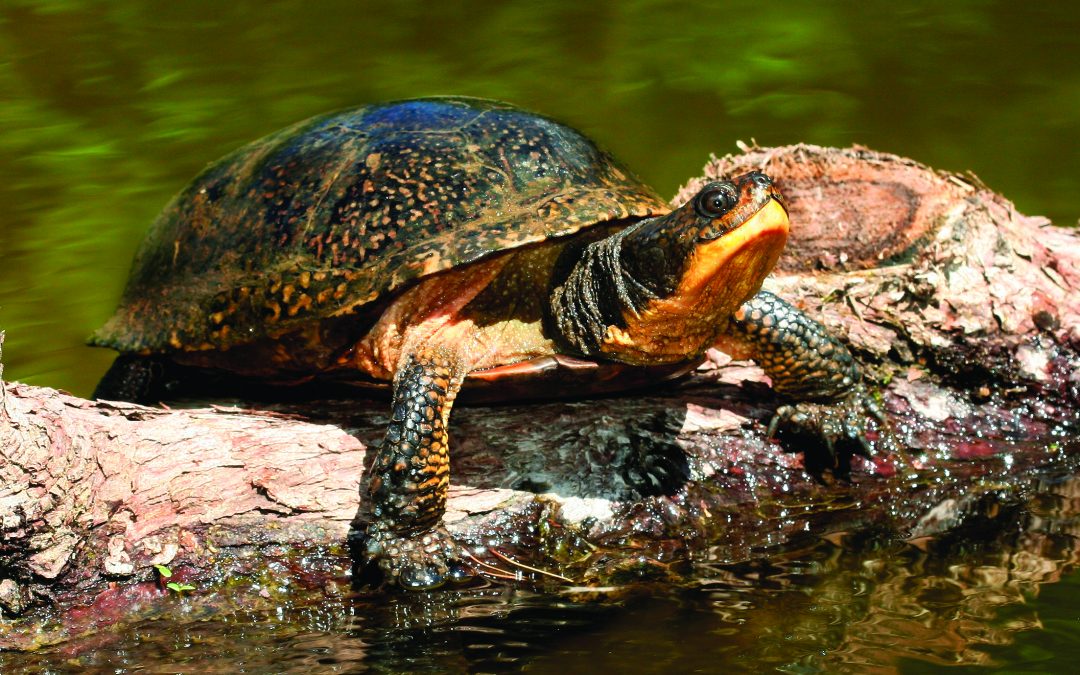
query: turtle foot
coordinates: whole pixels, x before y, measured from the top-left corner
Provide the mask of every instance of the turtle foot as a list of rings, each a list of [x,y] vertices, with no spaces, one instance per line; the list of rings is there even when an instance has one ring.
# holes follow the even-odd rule
[[[369,527],[366,551],[369,561],[376,563],[391,583],[395,583],[408,590],[428,590],[473,577],[475,573],[465,561],[469,556],[468,551],[456,542],[446,530],[441,527],[408,536],[402,536],[392,533],[381,524],[375,523]]]
[[[881,405],[862,384],[858,384],[842,399],[830,402],[802,402],[781,406],[776,412],[769,425],[768,436],[773,437],[779,430],[781,439],[794,438],[824,447],[826,454],[826,468],[844,471],[848,463],[844,460],[854,454],[869,458],[891,455],[904,459],[905,453],[889,427],[885,413]],[[808,465],[815,463],[815,458],[807,452]]]

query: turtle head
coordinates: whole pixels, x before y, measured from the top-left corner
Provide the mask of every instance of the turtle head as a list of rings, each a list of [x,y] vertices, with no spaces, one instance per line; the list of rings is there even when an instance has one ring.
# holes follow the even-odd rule
[[[758,291],[783,249],[788,233],[788,220],[782,197],[768,176],[754,171],[728,181],[709,182],[692,199],[668,214],[643,221],[587,247],[561,286],[554,288],[551,305],[561,337],[584,354],[629,363],[647,365],[679,362],[697,357],[716,342],[733,313]]]

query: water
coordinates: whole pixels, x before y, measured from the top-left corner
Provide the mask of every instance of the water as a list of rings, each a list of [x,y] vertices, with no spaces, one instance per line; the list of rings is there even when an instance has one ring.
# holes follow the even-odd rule
[[[1007,2],[883,3],[492,2],[165,3],[3,0],[0,4],[0,273],[0,328],[7,331],[5,376],[87,395],[112,356],[81,343],[112,311],[138,239],[154,215],[205,163],[256,137],[313,114],[370,101],[451,93],[507,99],[571,123],[610,148],[666,195],[699,171],[710,153],[733,152],[736,138],[761,143],[864,144],[950,170],[972,170],[1025,211],[1073,225],[1080,214],[1080,8]],[[229,635],[228,663],[290,663],[329,650],[343,669],[497,669],[525,664],[538,673],[603,665],[624,670],[715,670],[718,664],[808,672],[862,662],[882,642],[925,641],[931,654],[884,650],[888,667],[916,673],[968,660],[969,649],[1016,670],[1066,671],[1080,654],[1078,579],[1064,555],[1048,557],[1057,576],[999,592],[904,556],[871,548],[792,554],[792,585],[778,591],[754,582],[736,588],[650,589],[616,603],[577,602],[497,588],[495,600],[466,596],[443,623],[405,630],[390,618],[399,600],[355,599],[309,611],[330,616],[323,625],[239,615],[223,624],[154,623],[105,639],[97,657],[53,651],[36,664],[138,667],[188,657],[197,665]],[[1011,526],[999,522],[944,557],[951,566],[1013,570],[1012,556],[1026,547],[998,542]],[[915,618],[884,626],[878,612],[847,610],[845,603],[865,603],[867,595],[929,611],[925,635],[914,630]],[[965,615],[963,597],[1001,594]],[[811,561],[839,554],[839,567],[816,568]],[[860,569],[886,567],[869,587]],[[1012,529],[1026,533],[1030,504]],[[916,588],[937,598],[915,603]],[[953,622],[943,634],[934,620]]]

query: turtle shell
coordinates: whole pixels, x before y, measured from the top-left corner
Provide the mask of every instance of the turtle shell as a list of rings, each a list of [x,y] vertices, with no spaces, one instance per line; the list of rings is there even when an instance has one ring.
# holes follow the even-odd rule
[[[91,338],[92,344],[136,352],[220,349],[286,333],[313,322],[355,312],[423,277],[506,250],[570,234],[599,222],[666,213],[667,203],[629,171],[575,129],[499,102],[462,98],[432,98],[361,107],[312,118],[247,145],[208,167],[161,212],[138,251],[117,313]]]

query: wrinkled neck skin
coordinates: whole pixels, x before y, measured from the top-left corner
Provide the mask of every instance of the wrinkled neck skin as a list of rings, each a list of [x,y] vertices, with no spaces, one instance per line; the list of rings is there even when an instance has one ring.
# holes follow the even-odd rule
[[[660,229],[657,225],[664,217],[641,221],[617,233],[586,246],[564,282],[553,290],[551,300],[554,323],[563,342],[582,355],[595,357],[604,355],[601,347],[610,326],[621,324],[623,316],[637,314],[646,309],[649,303],[671,293],[675,281],[682,271],[682,259],[671,265],[672,257],[659,248],[652,248],[660,255],[642,255],[647,249],[633,244],[628,247],[630,253],[624,252],[624,243],[629,239],[654,237]],[[674,256],[685,259],[686,251],[675,251]],[[642,274],[642,269],[652,269],[652,274]]]
[[[759,290],[762,282],[775,263],[787,238],[787,214],[779,203],[769,201],[754,214],[743,217],[733,229],[717,237],[704,229],[709,226],[685,207],[664,216],[643,221],[585,247],[563,282],[556,285],[551,294],[552,322],[563,345],[584,356],[638,365],[658,365],[684,362],[700,356],[719,339],[733,313]]]

